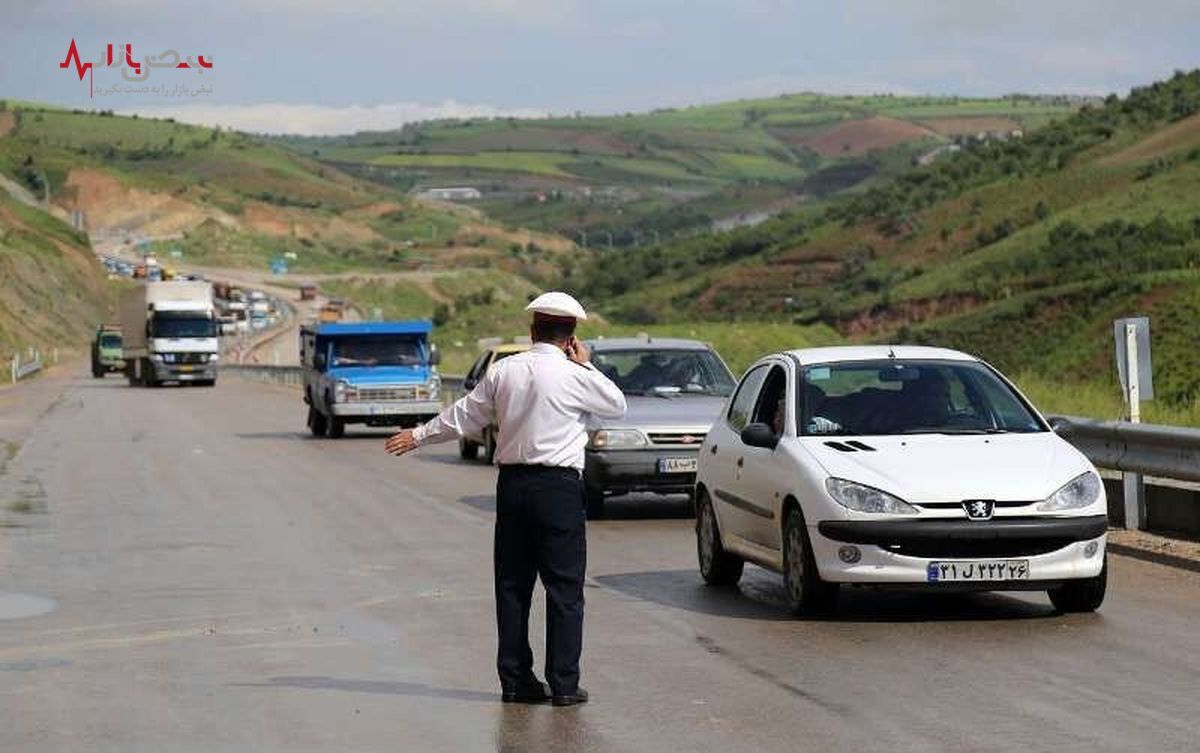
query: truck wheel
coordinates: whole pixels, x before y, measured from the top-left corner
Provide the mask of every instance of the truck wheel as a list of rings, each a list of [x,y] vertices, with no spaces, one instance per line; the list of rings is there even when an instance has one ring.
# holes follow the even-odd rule
[[[701,491],[697,493],[696,522],[697,547],[699,566],[702,578],[710,586],[733,586],[739,581],[744,569],[744,560],[726,552],[721,542],[718,526],[712,504],[707,492]]]
[[[460,458],[464,460],[474,460],[478,457],[479,444],[469,439],[459,439],[459,448]]]
[[[338,439],[343,437],[345,433],[345,424],[344,420],[330,415],[327,420],[326,436],[330,439]]]
[[[1065,613],[1080,613],[1093,612],[1099,608],[1105,598],[1107,581],[1107,557],[1099,575],[1091,578],[1072,580],[1058,587],[1049,590],[1048,595],[1054,607],[1059,611]]]
[[[785,598],[790,611],[794,614],[825,615],[832,612],[836,604],[838,584],[825,582],[820,576],[813,554],[803,515],[798,509],[792,509],[787,515],[783,531]]]
[[[103,379],[105,375],[105,371],[93,364],[92,369],[92,378]]]
[[[587,518],[592,520],[601,519],[605,516],[605,510],[606,506],[603,488],[595,486],[588,482],[585,476],[584,483],[584,491],[586,507],[586,514]]]
[[[308,417],[307,424],[312,435],[319,438],[325,436],[327,425],[327,419],[325,415],[320,412],[314,407],[310,406],[308,412]]]
[[[496,451],[496,439],[494,429],[489,427],[484,429],[483,433],[484,445],[483,443],[484,457],[484,462],[489,465],[493,465]]]
[[[156,379],[153,364],[148,360],[143,358],[143,364],[141,372],[141,381],[144,386],[152,388],[160,386],[161,383]]]

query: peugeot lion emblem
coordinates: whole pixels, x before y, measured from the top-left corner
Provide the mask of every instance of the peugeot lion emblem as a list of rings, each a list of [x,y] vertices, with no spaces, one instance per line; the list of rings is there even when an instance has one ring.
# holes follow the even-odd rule
[[[994,510],[994,500],[967,500],[962,503],[967,516],[970,520],[988,520],[992,518]]]

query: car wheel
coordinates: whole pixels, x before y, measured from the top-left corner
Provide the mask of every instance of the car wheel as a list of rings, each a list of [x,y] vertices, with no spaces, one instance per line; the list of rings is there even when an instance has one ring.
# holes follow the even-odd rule
[[[479,444],[471,440],[465,439],[459,439],[459,448],[460,458],[464,460],[474,460],[478,457]]]
[[[798,509],[792,509],[787,515],[784,527],[784,568],[785,596],[790,611],[794,614],[823,615],[832,611],[836,603],[838,586],[822,580],[816,565],[803,515]]]
[[[490,428],[484,428],[483,435],[484,442],[483,446],[484,452],[484,462],[489,465],[493,464],[496,451],[496,442],[495,431]]]
[[[327,419],[324,415],[313,407],[309,407],[307,424],[313,436],[319,438],[325,435],[327,427]]]
[[[1059,611],[1065,613],[1080,613],[1093,612],[1100,607],[1105,597],[1107,584],[1107,557],[1098,576],[1069,581],[1061,586],[1047,590],[1049,597],[1054,607]]]
[[[345,424],[344,420],[332,415],[326,418],[326,436],[330,439],[338,439],[343,437],[345,433]]]
[[[606,506],[603,488],[595,486],[588,482],[586,478],[584,480],[584,490],[586,506],[586,514],[588,519],[602,519],[605,515],[605,510]]]
[[[736,584],[740,579],[744,569],[744,560],[725,552],[721,542],[718,525],[711,502],[706,492],[697,491],[696,520],[697,547],[699,566],[702,577],[707,584],[715,586],[728,586]]]

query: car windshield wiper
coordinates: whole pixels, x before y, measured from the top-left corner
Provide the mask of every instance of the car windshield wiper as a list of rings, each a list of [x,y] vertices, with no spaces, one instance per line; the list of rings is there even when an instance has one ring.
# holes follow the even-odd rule
[[[996,427],[978,427],[974,428],[960,427],[943,427],[941,428],[920,428],[905,430],[896,433],[905,435],[918,434],[968,435],[974,435],[997,434],[1009,433],[1010,430]]]

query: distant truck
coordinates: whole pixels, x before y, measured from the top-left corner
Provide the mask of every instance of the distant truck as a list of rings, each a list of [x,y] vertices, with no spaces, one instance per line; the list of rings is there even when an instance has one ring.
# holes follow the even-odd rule
[[[122,346],[122,335],[120,326],[113,324],[103,324],[97,330],[91,346],[91,369],[93,378],[102,378],[110,372],[123,372],[125,368]]]
[[[214,306],[212,286],[207,281],[177,281],[151,282],[128,292],[121,302],[120,315],[123,338],[123,356],[130,385],[156,386],[166,382],[192,383],[204,386],[213,386],[217,378],[218,344],[217,318]]]
[[[315,300],[317,296],[317,286],[313,283],[307,282],[300,285],[300,301],[306,301]]]
[[[304,379],[304,400],[308,407],[307,425],[313,436],[343,437],[346,424],[412,427],[437,415],[441,409],[440,380],[436,367],[439,361],[438,350],[430,343],[431,323],[424,321],[379,322],[319,324],[302,327],[300,337],[301,360]]]

